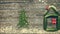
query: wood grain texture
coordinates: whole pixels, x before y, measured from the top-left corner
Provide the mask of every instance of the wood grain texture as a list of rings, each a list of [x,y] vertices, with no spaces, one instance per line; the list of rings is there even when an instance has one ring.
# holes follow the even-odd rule
[[[45,12],[45,7],[47,3],[46,4],[42,3],[38,3],[40,2],[37,0],[38,1],[34,0],[34,3],[13,3],[7,4],[9,3],[4,4],[0,4],[0,32],[1,34],[5,33],[9,33],[7,34],[12,33],[18,34],[21,33],[30,33],[43,34],[60,34],[60,31],[52,32],[47,32],[43,30],[43,16]],[[26,15],[28,19],[27,19],[29,23],[29,29],[24,29],[26,28],[21,29],[17,29],[17,26],[16,26],[19,21],[19,17],[20,11],[22,8],[25,8],[26,12]],[[19,2],[21,0],[0,0],[0,1],[5,2]],[[59,9],[60,11],[60,8],[58,8]]]

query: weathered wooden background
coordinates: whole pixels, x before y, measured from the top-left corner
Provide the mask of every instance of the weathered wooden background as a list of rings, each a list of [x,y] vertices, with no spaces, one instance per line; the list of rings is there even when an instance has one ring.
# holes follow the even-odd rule
[[[60,34],[60,31],[52,32],[47,32],[43,30],[43,17],[45,10],[45,6],[48,4],[52,4],[53,3],[58,9],[58,13],[60,9],[59,10],[60,6],[60,2],[59,4],[60,0],[50,0],[52,1],[48,0],[41,0],[43,1],[39,0],[41,1],[37,0],[25,0],[27,1],[21,0],[0,0],[0,33],[2,34],[5,33],[3,34],[8,33],[6,34],[11,33],[12,34],[13,33],[17,34],[21,33],[19,34],[24,33],[31,33],[32,34],[32,33],[45,34]],[[26,11],[26,15],[28,18],[27,19],[29,23],[29,29],[24,28],[22,29],[17,29],[17,26],[16,26],[19,21],[19,15],[20,11],[23,7]]]

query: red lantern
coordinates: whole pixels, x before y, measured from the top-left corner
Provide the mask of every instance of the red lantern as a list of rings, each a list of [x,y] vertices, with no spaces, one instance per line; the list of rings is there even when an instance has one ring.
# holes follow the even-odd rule
[[[56,24],[56,18],[52,18],[52,24]]]

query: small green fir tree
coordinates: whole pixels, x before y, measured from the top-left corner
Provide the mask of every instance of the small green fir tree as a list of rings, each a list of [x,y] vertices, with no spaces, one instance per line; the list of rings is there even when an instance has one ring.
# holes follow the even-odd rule
[[[21,9],[21,13],[18,15],[20,15],[19,18],[19,23],[17,24],[18,28],[27,27],[28,27],[28,25],[27,18],[25,13],[27,12],[23,9],[22,11]]]

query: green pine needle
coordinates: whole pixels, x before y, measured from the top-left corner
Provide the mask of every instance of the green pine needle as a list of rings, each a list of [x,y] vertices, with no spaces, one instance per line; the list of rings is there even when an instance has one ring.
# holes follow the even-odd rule
[[[27,19],[26,16],[25,12],[26,14],[25,10],[21,10],[21,13],[19,17],[19,23],[17,24],[18,28],[27,27],[28,27],[28,21],[25,19]]]

